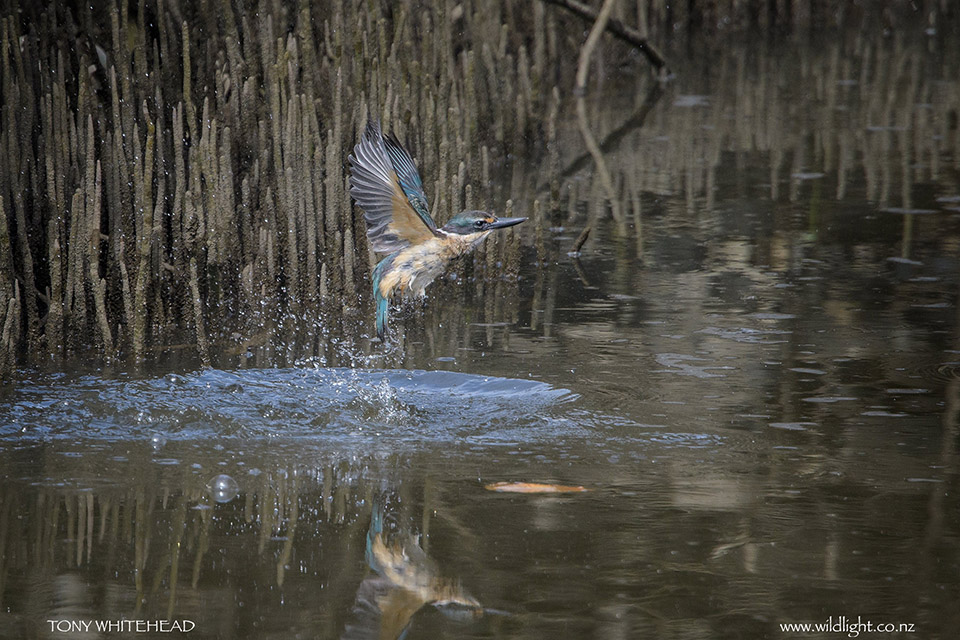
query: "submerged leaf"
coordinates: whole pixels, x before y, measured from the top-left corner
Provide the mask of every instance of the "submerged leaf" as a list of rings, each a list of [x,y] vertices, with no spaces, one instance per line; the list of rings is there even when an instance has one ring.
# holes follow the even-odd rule
[[[485,485],[486,489],[491,491],[513,493],[557,493],[580,492],[586,492],[591,490],[581,486],[540,483],[518,482],[498,482]]]

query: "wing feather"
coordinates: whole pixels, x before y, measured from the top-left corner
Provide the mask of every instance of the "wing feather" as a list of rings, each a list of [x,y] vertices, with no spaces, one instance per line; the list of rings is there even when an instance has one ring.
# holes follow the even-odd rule
[[[421,218],[433,225],[429,212],[426,195],[421,178],[416,168],[412,158],[393,133],[389,133],[384,139],[385,147],[392,164],[398,176],[400,185],[409,200]]]
[[[429,240],[436,234],[436,225],[429,216],[421,181],[410,156],[391,135],[390,142],[385,142],[378,122],[371,120],[349,159],[351,165],[350,192],[364,213],[368,237],[375,251],[389,253]]]

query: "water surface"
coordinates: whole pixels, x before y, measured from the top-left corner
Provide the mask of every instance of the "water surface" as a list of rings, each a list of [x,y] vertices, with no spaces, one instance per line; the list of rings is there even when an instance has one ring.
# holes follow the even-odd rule
[[[647,86],[610,78],[590,110],[623,196],[623,220],[611,222],[573,120],[563,125],[554,159],[506,169],[504,186],[520,211],[549,200],[551,176],[559,176],[556,206],[543,217],[541,238],[526,230],[523,267],[516,278],[493,279],[481,296],[461,292],[474,273],[434,285],[427,307],[398,313],[398,343],[385,353],[347,341],[336,352],[286,359],[252,352],[224,357],[215,369],[160,366],[137,371],[25,371],[0,390],[0,636],[59,637],[47,620],[190,620],[192,637],[398,637],[383,616],[416,602],[371,569],[367,551],[380,519],[386,548],[406,549],[405,576],[424,576],[481,607],[429,606],[405,613],[407,638],[467,637],[520,638],[781,638],[781,623],[846,620],[914,625],[915,632],[886,637],[949,638],[960,625],[960,536],[957,460],[960,354],[957,318],[959,212],[956,55],[890,40],[802,44],[787,52],[732,47],[706,75],[694,63],[652,101]],[[501,494],[486,487],[500,481],[582,486],[584,493]],[[585,225],[593,230],[578,259],[566,254]]]

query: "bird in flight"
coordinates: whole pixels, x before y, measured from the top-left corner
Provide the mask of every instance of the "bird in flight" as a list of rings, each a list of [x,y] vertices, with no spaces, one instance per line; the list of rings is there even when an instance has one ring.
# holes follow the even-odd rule
[[[383,339],[386,333],[390,299],[396,294],[424,298],[426,287],[454,261],[473,250],[494,230],[508,227],[524,222],[526,218],[499,218],[492,213],[474,210],[460,212],[440,228],[431,217],[422,181],[412,158],[393,133],[384,136],[378,121],[371,120],[349,159],[351,166],[350,193],[364,213],[369,241],[376,252],[387,254],[375,267],[372,278],[376,310],[376,328],[378,337]]]

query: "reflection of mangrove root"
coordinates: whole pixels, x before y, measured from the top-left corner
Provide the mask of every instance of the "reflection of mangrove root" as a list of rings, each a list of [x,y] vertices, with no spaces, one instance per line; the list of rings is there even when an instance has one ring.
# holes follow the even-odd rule
[[[616,0],[605,0],[594,24],[581,50],[576,77],[577,112],[579,125],[585,144],[594,160],[602,184],[610,204],[613,217],[618,223],[622,223],[619,201],[609,172],[600,149],[588,126],[586,110],[585,95],[587,75],[590,59],[602,33],[611,16]]]
[[[638,48],[658,71],[664,71],[666,67],[666,62],[659,50],[648,42],[639,32],[616,19],[609,19],[602,28],[608,31],[616,37]],[[576,0],[543,0],[544,2],[561,7],[588,21],[597,22],[599,14],[589,6]]]

